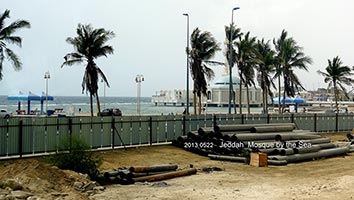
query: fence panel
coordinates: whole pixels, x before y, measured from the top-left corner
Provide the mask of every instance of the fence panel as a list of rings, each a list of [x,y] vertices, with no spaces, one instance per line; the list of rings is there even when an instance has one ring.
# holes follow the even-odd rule
[[[295,123],[297,128],[300,129],[314,131],[314,114],[310,114],[300,113],[294,115],[294,123]]]
[[[153,143],[157,143],[157,138],[158,140],[157,136],[158,132],[157,128],[158,126],[157,118],[156,116],[152,116],[151,119],[150,130],[152,134],[151,142]]]
[[[58,136],[59,132],[57,123],[57,119],[55,118],[46,118],[46,126],[47,136],[45,140],[46,140],[46,152],[51,152],[59,150],[57,148],[59,144],[58,141]]]
[[[4,156],[8,154],[7,152],[8,142],[8,138],[9,124],[9,120],[0,120],[0,156]]]
[[[291,114],[280,114],[282,115],[274,114],[270,114],[270,120],[269,118],[270,123],[291,123]]]
[[[181,115],[175,115],[174,118],[175,120],[174,127],[175,133],[174,131],[175,135],[175,140],[178,137],[183,135],[183,116]],[[187,125],[187,122],[186,123]]]
[[[45,118],[35,118],[33,121],[33,132],[34,136],[33,141],[33,153],[41,153],[45,152],[46,148],[46,142],[45,140],[47,136],[45,124]]]
[[[156,132],[157,137],[157,141],[158,143],[165,142],[167,141],[167,137],[166,128],[167,119],[166,117],[168,116],[163,116],[164,115],[160,116],[156,116],[157,124],[157,134]]]
[[[204,116],[204,127],[213,127],[214,126],[213,121],[213,116],[215,115],[211,114],[207,114],[205,115]]]
[[[140,136],[141,144],[149,144],[151,139],[150,138],[150,117],[148,116],[141,116],[140,119],[141,120],[140,127],[140,131],[141,135]]]
[[[327,114],[317,114],[318,118],[317,123],[317,131],[320,132],[333,132],[335,131],[336,123],[336,114],[329,114],[325,113]]]
[[[338,130],[341,131],[351,131],[353,128],[350,123],[350,121],[352,118],[349,114],[345,113],[346,114],[338,114]]]
[[[141,132],[140,128],[141,122],[141,117],[139,116],[132,116],[131,119],[131,134],[131,143],[132,145],[136,145],[141,144]]]
[[[173,141],[171,140],[175,139],[176,132],[175,131],[175,123],[176,121],[175,116],[173,116],[169,115],[171,116],[166,116],[165,121],[166,119],[166,140],[169,141]]]
[[[297,113],[293,114],[272,114],[266,115],[258,114],[246,115],[234,114],[230,115],[226,114],[189,115],[142,116],[106,117],[72,117],[72,133],[73,137],[77,137],[86,143],[92,148],[110,147],[112,143],[111,123],[114,118],[117,131],[114,131],[114,145],[121,146],[123,141],[125,145],[133,145],[166,142],[175,139],[183,134],[184,122],[186,126],[186,131],[192,130],[196,130],[200,127],[212,127],[214,124],[214,115],[216,120],[215,124],[239,124],[243,123],[247,124],[272,123],[288,123],[294,121],[299,129],[302,129],[314,131],[315,129],[320,132],[334,132],[337,127],[339,131],[349,131],[353,129],[354,125],[354,114],[350,113],[342,114],[316,114],[317,118],[315,119],[315,114],[309,113]],[[6,156],[19,155],[20,151],[24,154],[46,153],[60,150],[58,147],[69,140],[69,118],[12,118],[8,119],[0,119],[0,156]],[[22,139],[20,142],[20,119],[23,123],[22,130]],[[185,116],[186,122],[182,121]]]
[[[199,124],[200,116],[198,115],[190,115],[189,118],[189,130],[186,132],[191,131],[193,131],[198,130],[199,126]]]
[[[130,117],[128,116],[124,116],[126,117],[114,117],[115,119],[114,129],[112,133],[113,135],[114,133],[114,146],[118,146],[129,145],[130,143],[130,122],[126,119]]]
[[[101,147],[111,147],[112,145],[112,139],[111,126],[112,118],[108,118],[104,117],[102,119],[103,126],[102,127],[102,140]]]

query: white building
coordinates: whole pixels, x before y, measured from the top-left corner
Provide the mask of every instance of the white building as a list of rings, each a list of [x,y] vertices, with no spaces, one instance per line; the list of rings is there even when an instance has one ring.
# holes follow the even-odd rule
[[[229,76],[223,76],[218,79],[211,84],[211,86],[208,86],[207,97],[203,97],[202,102],[210,106],[227,107],[229,100]],[[156,105],[163,105],[184,106],[186,102],[186,89],[176,89],[172,90],[161,90],[157,92],[152,97],[152,102]],[[262,103],[262,94],[261,90],[262,89],[251,87],[249,89],[250,104],[254,107],[260,107]],[[239,80],[237,77],[233,77],[233,90],[235,91],[236,99],[236,103],[238,107],[239,101]],[[247,104],[247,99],[245,86],[242,89],[242,104],[245,105]],[[193,90],[191,89],[189,91],[190,103],[192,106],[193,102]]]

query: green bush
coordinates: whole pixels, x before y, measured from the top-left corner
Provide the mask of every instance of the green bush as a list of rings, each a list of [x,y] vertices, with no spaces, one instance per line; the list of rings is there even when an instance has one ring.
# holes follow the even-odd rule
[[[63,151],[55,153],[55,154],[49,157],[49,161],[54,165],[62,169],[66,169],[75,171],[80,173],[87,174],[93,179],[97,178],[98,172],[99,174],[98,168],[101,163],[101,158],[93,154],[90,150],[89,146],[84,142],[78,138],[72,137],[71,142],[69,141],[62,142],[62,146],[58,149],[63,149]]]

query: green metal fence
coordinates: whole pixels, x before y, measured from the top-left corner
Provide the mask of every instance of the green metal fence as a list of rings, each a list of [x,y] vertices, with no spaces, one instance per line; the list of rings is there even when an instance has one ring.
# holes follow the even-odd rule
[[[284,123],[291,122],[295,123],[298,129],[303,129],[318,132],[328,132],[349,131],[353,129],[354,125],[354,114],[319,114],[297,113],[295,114],[231,114],[181,115],[140,116],[104,117],[76,117],[60,118],[44,117],[0,119],[0,157],[4,158],[14,156],[33,155],[59,151],[63,142],[68,141],[74,137],[78,138],[88,144],[91,149],[112,148],[125,146],[157,144],[169,142],[178,137],[185,134],[189,131],[196,130],[201,127],[211,127],[217,124],[248,124],[271,123]]]

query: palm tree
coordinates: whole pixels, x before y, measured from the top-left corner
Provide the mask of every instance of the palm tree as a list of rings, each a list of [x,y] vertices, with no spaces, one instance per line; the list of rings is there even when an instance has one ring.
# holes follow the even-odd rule
[[[64,58],[65,60],[62,66],[67,65],[82,64],[80,63],[86,62],[86,66],[83,78],[82,85],[82,92],[86,91],[90,93],[90,106],[91,116],[93,116],[93,97],[96,97],[97,111],[100,112],[100,105],[98,93],[98,89],[99,75],[105,83],[109,87],[107,79],[103,72],[96,64],[94,60],[99,57],[103,56],[107,57],[108,54],[113,54],[113,47],[104,44],[111,39],[116,35],[111,31],[108,31],[102,28],[95,29],[90,25],[85,25],[79,24],[76,31],[77,32],[77,36],[73,38],[69,36],[66,40],[69,44],[73,45],[75,50],[73,53],[68,53]]]
[[[270,96],[272,100],[273,98],[273,94],[271,90],[271,87],[276,88],[272,78],[271,79],[271,74],[275,72],[275,53],[271,48],[268,40],[266,43],[263,38],[262,41],[258,40],[256,48],[256,53],[257,73],[257,80],[262,90],[263,113],[267,113],[268,109],[268,96]]]
[[[229,67],[230,65],[232,69],[234,67],[236,60],[235,54],[236,56],[236,54],[233,43],[234,44],[236,40],[240,38],[242,34],[240,28],[235,28],[237,27],[233,24],[230,24],[230,26],[225,26],[225,32],[226,36],[225,43],[225,50],[224,54],[227,60],[225,67],[227,73],[231,73],[229,71]],[[235,92],[233,89],[233,84],[231,87],[233,94],[233,98],[232,96],[233,102],[234,111],[235,115],[237,113],[236,108]],[[232,60],[229,59],[230,53],[230,46],[232,51]],[[230,36],[232,30],[232,37],[231,37]],[[231,42],[231,46],[230,45],[230,38],[231,38]],[[231,26],[231,30],[230,28]]]
[[[333,85],[335,97],[336,109],[337,113],[339,112],[338,105],[339,91],[338,86],[340,87],[348,99],[348,95],[344,86],[345,85],[350,85],[352,84],[354,80],[349,77],[353,75],[349,66],[343,66],[342,63],[341,59],[337,56],[332,59],[332,62],[329,58],[328,60],[328,64],[326,68],[326,72],[323,72],[319,70],[317,72],[321,75],[325,77],[324,79],[325,83],[328,83],[328,88],[332,87]]]
[[[216,41],[210,32],[201,32],[197,27],[193,32],[191,36],[191,49],[189,54],[190,56],[191,69],[191,73],[194,83],[194,91],[193,89],[194,97],[194,111],[196,115],[196,95],[199,100],[199,104],[198,113],[201,114],[201,95],[207,95],[207,83],[206,78],[210,80],[210,79],[214,77],[214,71],[206,65],[207,63],[214,64],[221,64],[221,63],[209,60],[215,55],[215,53],[220,50],[220,49]]]
[[[273,38],[273,43],[276,51],[275,64],[276,74],[275,72],[274,78],[277,78],[278,80],[278,107],[279,115],[282,111],[280,98],[281,94],[281,77],[283,73],[282,72],[282,67],[280,62],[282,55],[282,48],[283,44],[287,38],[287,32],[284,30],[283,29],[280,38],[276,40],[274,39]]]
[[[236,42],[236,57],[236,61],[239,71],[240,82],[239,87],[239,113],[242,114],[242,85],[244,82],[247,92],[247,97],[248,95],[248,87],[255,83],[253,82],[254,72],[252,66],[254,62],[254,54],[256,37],[250,37],[250,32],[248,32],[242,37],[240,37],[240,40]],[[249,106],[249,102],[247,99],[248,104]]]
[[[294,72],[294,68],[296,68],[308,71],[307,65],[312,63],[312,59],[304,54],[301,47],[297,45],[296,41],[292,38],[286,38],[287,32],[283,29],[280,39],[276,43],[276,48],[278,55],[279,66],[282,66],[278,70],[276,74],[279,78],[280,74],[282,74],[284,83],[283,99],[285,100],[286,95],[289,96],[294,96],[295,94],[300,88],[305,89],[302,85],[298,77]],[[285,106],[285,101],[283,101],[283,109]]]
[[[9,44],[14,44],[20,47],[22,46],[22,38],[13,34],[18,30],[24,28],[30,28],[30,24],[28,21],[22,20],[17,20],[13,22],[9,25],[5,27],[5,22],[6,18],[10,18],[10,12],[9,10],[5,10],[5,12],[1,15],[0,16],[0,80],[2,80],[3,76],[2,72],[3,70],[3,62],[5,57],[11,62],[13,66],[16,71],[21,70],[22,66],[22,64],[19,58],[11,49],[6,46]]]

